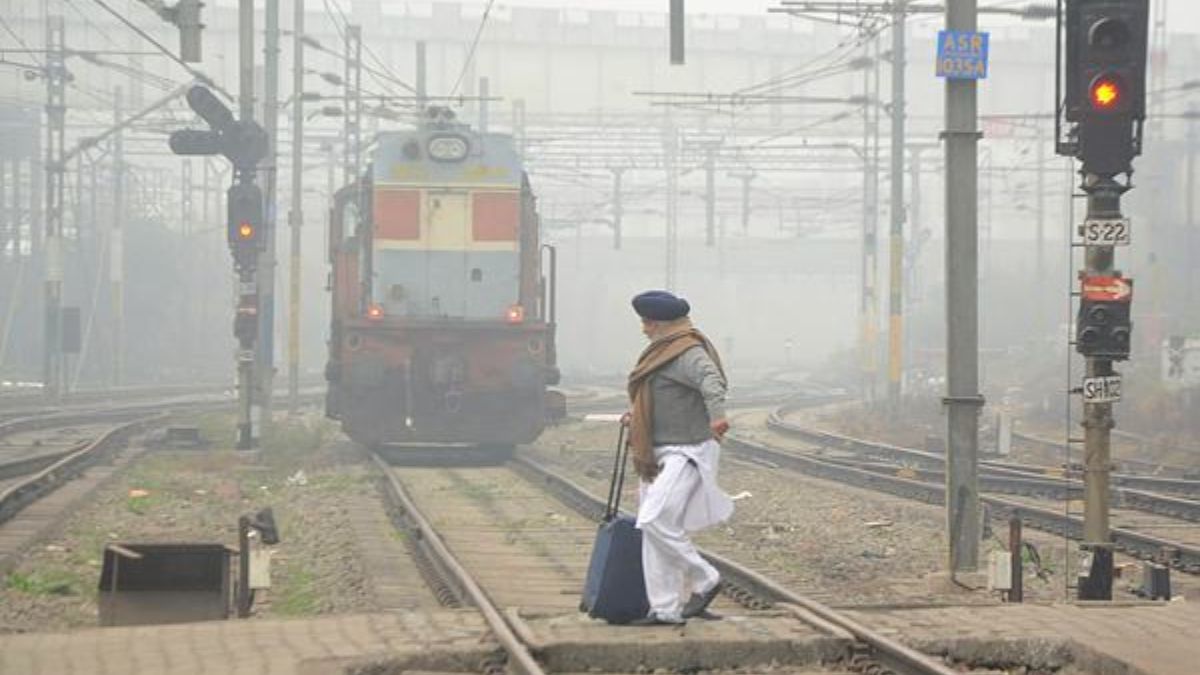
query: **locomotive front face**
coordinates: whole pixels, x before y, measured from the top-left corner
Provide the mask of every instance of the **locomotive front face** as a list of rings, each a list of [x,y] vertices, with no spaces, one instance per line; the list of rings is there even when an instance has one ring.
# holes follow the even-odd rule
[[[348,239],[357,256],[342,267],[357,265],[357,274],[334,274],[335,282],[348,286],[341,316],[336,311],[331,351],[331,416],[337,417],[351,436],[364,442],[522,443],[534,440],[544,426],[546,385],[554,376],[552,327],[543,314],[536,212],[509,136],[472,134],[461,126],[442,124],[411,133],[383,136],[375,160],[368,208],[372,221]]]

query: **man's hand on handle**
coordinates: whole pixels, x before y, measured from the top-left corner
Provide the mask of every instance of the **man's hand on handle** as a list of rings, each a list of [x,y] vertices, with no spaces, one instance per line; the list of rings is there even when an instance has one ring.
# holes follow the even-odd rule
[[[721,419],[710,422],[710,428],[714,438],[718,441],[722,441],[724,436],[728,431],[730,427],[729,422],[725,419]]]

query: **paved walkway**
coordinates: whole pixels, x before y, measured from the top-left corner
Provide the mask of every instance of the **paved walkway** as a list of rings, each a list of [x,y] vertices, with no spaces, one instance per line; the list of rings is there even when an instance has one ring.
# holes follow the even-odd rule
[[[989,607],[960,607],[929,609],[906,609],[850,612],[863,622],[922,650],[954,649],[982,653],[976,646],[983,641],[1017,640],[1024,641],[1068,641],[1081,647],[1078,656],[1085,660],[1100,655],[1129,664],[1130,669],[1106,670],[1112,665],[1096,663],[1084,671],[1157,675],[1195,675],[1200,672],[1200,602],[1177,601],[1159,605],[1130,605],[1108,604],[1084,605],[1004,605]],[[993,650],[987,653],[1003,654],[1011,652]]]
[[[0,636],[0,673],[7,675],[125,675],[131,672],[160,675],[226,674],[283,675],[311,675],[341,672],[343,667],[358,662],[384,661],[398,665],[397,670],[423,669],[477,672],[480,664],[495,648],[479,614],[473,611],[441,611],[426,613],[348,615],[300,620],[217,621],[160,626],[100,628],[62,633],[47,633]]]
[[[85,629],[66,633],[0,635],[0,675],[124,675],[131,672],[164,675],[224,674],[311,675],[345,672],[352,665],[359,672],[416,672],[433,671],[475,672],[497,649],[478,614],[472,610],[383,613],[286,620],[220,621],[160,626]],[[1200,603],[1175,602],[1164,605],[1015,605],[906,609],[858,610],[849,613],[862,623],[924,650],[1001,665],[1038,659],[1053,667],[1072,661],[1077,672],[1110,675],[1195,675],[1200,669]],[[798,666],[833,661],[845,654],[848,642],[824,635],[783,611],[730,615],[722,622],[693,621],[685,628],[615,628],[574,613],[557,616],[522,615],[511,609],[509,618],[554,671],[582,672],[602,662],[614,672],[691,666],[717,669],[763,659]]]

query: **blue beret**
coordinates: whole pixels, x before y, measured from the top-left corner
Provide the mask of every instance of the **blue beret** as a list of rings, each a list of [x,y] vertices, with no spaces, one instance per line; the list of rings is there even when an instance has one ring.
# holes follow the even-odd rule
[[[637,314],[645,319],[659,321],[671,321],[687,316],[690,311],[690,306],[686,300],[678,297],[668,291],[652,290],[641,293],[632,299],[632,305]]]

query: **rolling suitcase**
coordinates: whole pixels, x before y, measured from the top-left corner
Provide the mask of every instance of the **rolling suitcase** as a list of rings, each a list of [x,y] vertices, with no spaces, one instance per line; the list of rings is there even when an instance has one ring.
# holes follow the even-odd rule
[[[635,518],[620,515],[619,506],[623,486],[628,449],[625,434],[625,425],[622,424],[618,439],[617,450],[609,492],[603,519],[596,536],[584,588],[581,610],[594,618],[601,618],[612,624],[626,623],[646,616],[649,610],[644,581],[641,556],[642,534],[636,527]]]

